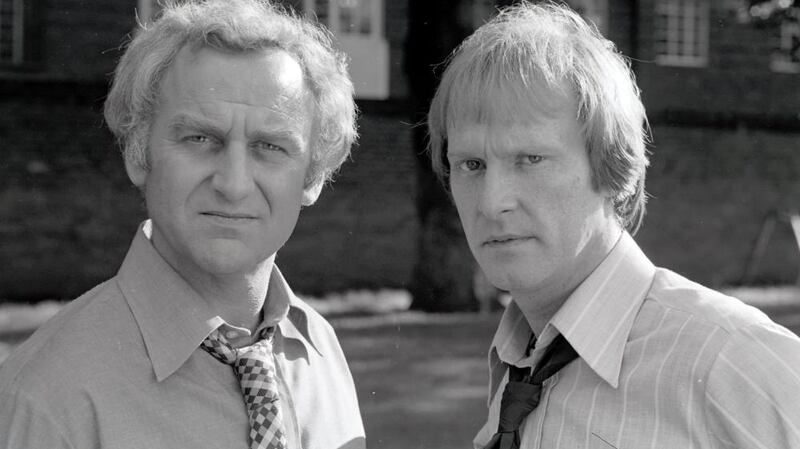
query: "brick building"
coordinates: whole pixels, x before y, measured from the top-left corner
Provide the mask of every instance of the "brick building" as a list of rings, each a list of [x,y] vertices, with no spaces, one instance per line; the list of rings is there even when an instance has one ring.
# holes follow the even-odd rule
[[[576,0],[569,3],[591,18],[633,61],[651,121],[654,139],[648,191],[654,196],[638,239],[655,261],[708,284],[719,285],[739,281],[765,215],[773,209],[792,210],[800,197],[800,63],[790,44],[797,27],[758,27],[741,20],[739,0]],[[138,194],[128,181],[115,145],[102,120],[102,102],[122,44],[135,27],[136,10],[144,22],[158,9],[153,0],[0,0],[0,267],[0,298],[31,299],[74,296],[115,273],[144,210]],[[332,29],[351,58],[351,72],[357,87],[361,140],[334,183],[326,188],[317,204],[303,211],[295,234],[277,259],[292,284],[301,292],[314,293],[359,288],[406,287],[417,256],[416,159],[412,142],[413,115],[409,105],[409,81],[403,67],[405,42],[409,32],[408,0],[286,0],[296,10],[312,12]],[[794,282],[799,259],[791,232],[778,227],[759,271],[759,280]],[[477,26],[493,11],[490,0],[461,0],[452,12],[465,27]]]

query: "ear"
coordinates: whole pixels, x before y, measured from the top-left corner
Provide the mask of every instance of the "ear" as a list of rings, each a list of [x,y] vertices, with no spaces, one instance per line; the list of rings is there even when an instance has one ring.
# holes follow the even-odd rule
[[[125,167],[129,178],[134,185],[140,189],[144,188],[145,182],[147,178],[148,172],[145,168],[138,164],[132,161],[125,157]]]
[[[302,201],[301,202],[302,206],[310,206],[314,204],[318,198],[321,192],[324,182],[325,181],[318,181],[313,184],[306,186],[303,191]]]

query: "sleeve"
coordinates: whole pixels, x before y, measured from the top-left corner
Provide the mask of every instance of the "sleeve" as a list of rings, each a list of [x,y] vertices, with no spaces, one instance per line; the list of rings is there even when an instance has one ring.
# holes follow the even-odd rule
[[[705,413],[711,440],[724,448],[752,448],[779,449],[800,448],[800,338],[784,328],[774,323],[758,323],[735,331],[719,353],[708,375],[705,395],[706,405]]]
[[[60,449],[73,449],[73,446],[62,433],[57,423],[46,408],[38,405],[22,391],[0,391],[0,449],[24,449],[37,448]]]

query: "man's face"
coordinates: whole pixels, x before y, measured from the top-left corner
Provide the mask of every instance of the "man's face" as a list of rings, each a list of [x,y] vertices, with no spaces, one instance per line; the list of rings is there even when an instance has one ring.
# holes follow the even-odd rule
[[[511,292],[515,298],[532,297],[556,306],[596,267],[619,236],[620,228],[606,193],[597,191],[592,187],[591,169],[574,102],[565,95],[543,91],[536,100],[536,105],[509,106],[523,101],[510,95],[490,96],[497,105],[487,105],[488,121],[458,120],[447,129],[451,189],[471,250],[488,278],[498,287]]]
[[[162,256],[184,276],[211,277],[250,272],[271,256],[287,241],[295,226],[304,195],[314,195],[314,189],[305,190],[304,181],[309,164],[313,106],[304,83],[302,69],[294,58],[282,50],[272,49],[239,54],[229,54],[210,49],[190,50],[182,49],[161,82],[159,102],[150,130],[149,145],[150,171],[128,164],[127,169],[132,181],[144,190],[149,216],[153,222],[153,244]]]

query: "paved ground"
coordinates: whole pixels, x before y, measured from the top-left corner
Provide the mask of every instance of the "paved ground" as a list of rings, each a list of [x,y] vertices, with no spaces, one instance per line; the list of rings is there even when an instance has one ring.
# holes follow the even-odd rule
[[[340,340],[348,358],[356,382],[370,449],[400,449],[417,448],[440,449],[462,449],[471,447],[471,440],[485,417],[485,399],[488,374],[486,350],[500,315],[417,316],[411,314],[382,318],[364,319],[335,323]],[[800,301],[773,301],[761,301],[759,307],[774,320],[800,335]]]
[[[484,419],[488,374],[486,350],[500,315],[461,314],[434,316],[406,314],[368,321],[350,320],[346,323],[334,322],[338,336],[348,359],[356,384],[365,424],[369,449],[409,449],[420,448],[443,449],[455,448],[464,449],[471,447],[471,440]]]
[[[486,350],[500,315],[461,314],[429,315],[414,313],[394,313],[380,316],[332,319],[348,359],[356,383],[368,438],[368,446],[372,449],[462,449],[471,447],[471,439],[484,419],[487,379]],[[800,335],[800,299],[760,300],[758,306],[779,323]],[[0,336],[0,361],[8,349],[26,337],[26,332]]]

